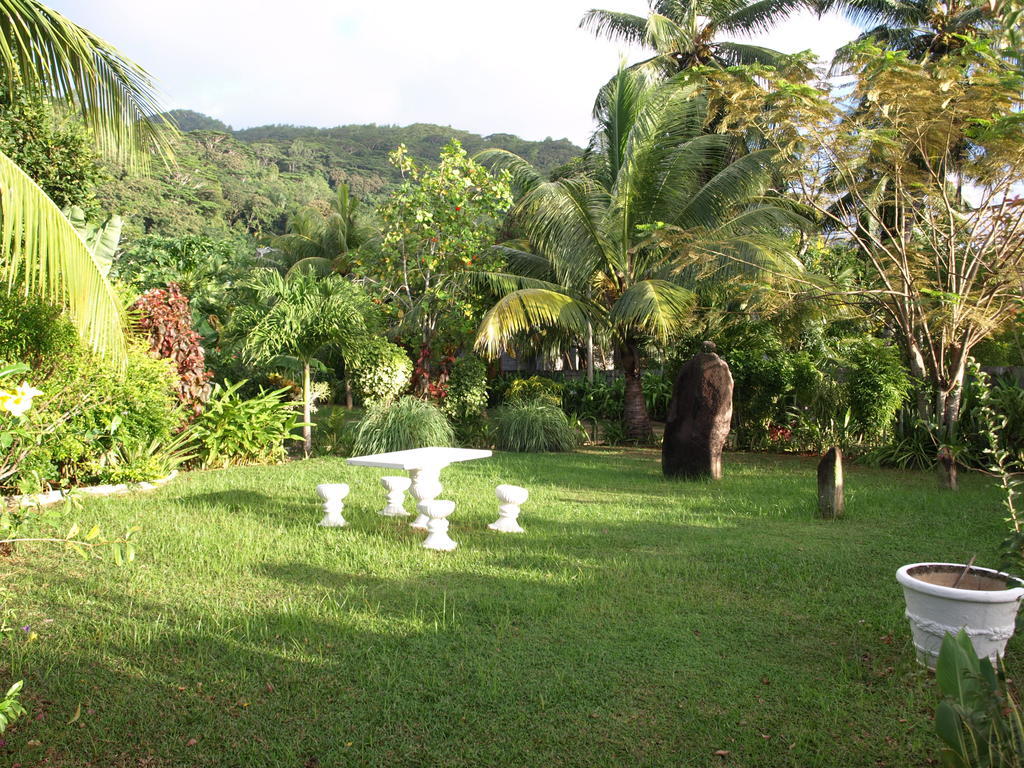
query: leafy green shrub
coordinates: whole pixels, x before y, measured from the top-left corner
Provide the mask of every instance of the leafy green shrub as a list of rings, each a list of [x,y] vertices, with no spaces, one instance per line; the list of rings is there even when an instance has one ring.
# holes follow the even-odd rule
[[[46,485],[62,487],[120,480],[153,480],[149,463],[119,462],[116,475],[110,472],[117,454],[137,455],[143,446],[168,440],[184,418],[175,398],[177,379],[169,361],[152,358],[142,341],[130,343],[126,368],[120,372],[99,360],[82,344],[72,324],[56,308],[42,301],[6,294],[0,297],[0,360],[20,360],[30,365],[32,384],[43,392],[25,425],[36,435],[36,445],[21,461],[17,472],[5,482],[27,493]]]
[[[956,636],[947,633],[942,641],[935,676],[944,698],[935,710],[935,730],[944,743],[941,764],[955,768],[1007,768],[1024,765],[1024,723],[1019,706],[1008,689],[1003,675],[996,672],[989,659],[978,657],[966,632],[962,628]]]
[[[284,457],[286,441],[303,439],[293,432],[301,425],[293,404],[287,400],[286,389],[262,392],[255,397],[246,399],[238,392],[245,382],[231,383],[215,384],[204,413],[189,427],[189,432],[194,440],[199,461],[203,467],[224,467],[237,464],[254,464],[278,461]]]
[[[375,403],[388,403],[395,399],[408,387],[413,368],[412,363],[402,348],[379,337],[370,336],[346,357],[346,374],[350,380],[355,393],[367,407]]]
[[[533,402],[515,402],[498,410],[495,417],[496,427],[496,444],[499,449],[520,452],[568,451],[580,446],[580,432],[571,426],[565,413],[558,407],[548,402],[538,400]]]
[[[479,417],[484,410],[488,401],[487,366],[477,355],[465,355],[454,362],[451,367],[447,387],[446,395],[441,404],[441,408],[447,417],[456,423]]]
[[[621,421],[623,417],[625,394],[624,379],[620,377],[609,381],[603,378],[590,382],[582,378],[567,381],[564,385],[562,403],[565,411],[576,415],[580,418],[592,421]]]
[[[856,340],[846,356],[846,381],[849,404],[855,428],[869,439],[878,437],[888,430],[911,390],[910,378],[897,350],[881,340],[868,337]]]
[[[508,405],[520,403],[528,403],[545,402],[557,407],[561,407],[563,387],[562,383],[549,378],[538,376],[534,376],[527,378],[515,378],[506,389],[504,396],[504,403]]]
[[[349,419],[349,413],[341,407],[332,407],[327,413],[316,421],[316,427],[313,432],[314,450],[318,455],[334,455],[347,456],[352,455],[355,438],[357,423]]]
[[[434,446],[450,446],[454,441],[453,429],[442,411],[431,403],[406,395],[393,403],[377,403],[368,409],[357,430],[353,449],[356,454],[363,455]]]

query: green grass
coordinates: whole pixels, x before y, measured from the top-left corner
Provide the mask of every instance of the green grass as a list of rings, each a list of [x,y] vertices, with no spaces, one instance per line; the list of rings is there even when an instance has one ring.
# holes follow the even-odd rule
[[[93,501],[75,515],[85,526],[99,521],[108,532],[141,525],[138,562],[131,569],[27,548],[6,564],[4,580],[18,625],[31,625],[34,641],[18,627],[9,635],[0,683],[25,676],[29,717],[7,733],[0,764],[79,766],[296,766],[925,766],[938,755],[931,719],[938,692],[931,676],[915,664],[894,570],[904,563],[927,559],[991,563],[1003,530],[997,490],[979,476],[966,477],[958,494],[939,492],[933,475],[853,468],[848,471],[847,518],[833,523],[814,520],[814,460],[791,457],[727,455],[725,480],[717,484],[664,482],[655,451],[607,451],[542,456],[502,454],[446,469],[444,497],[458,501],[450,530],[461,546],[450,555],[425,551],[404,523],[375,515],[384,502],[377,471],[330,459],[190,474],[152,495]],[[527,486],[523,536],[494,534],[484,527],[497,516],[493,487],[503,481]],[[348,481],[347,529],[320,529],[315,483]],[[1012,677],[1024,672],[1017,637],[1007,656]]]

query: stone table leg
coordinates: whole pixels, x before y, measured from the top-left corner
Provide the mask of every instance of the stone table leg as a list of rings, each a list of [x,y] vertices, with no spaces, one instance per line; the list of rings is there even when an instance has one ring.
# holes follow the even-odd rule
[[[427,530],[429,520],[428,505],[441,494],[442,488],[439,478],[441,467],[425,467],[420,469],[408,470],[412,481],[410,493],[417,501],[417,509],[418,515],[410,524],[411,528],[419,530]]]
[[[404,507],[404,500],[405,492],[409,489],[411,481],[407,476],[386,476],[381,478],[381,483],[387,491],[387,505],[378,513],[383,516],[394,517],[407,516],[411,514]]]
[[[448,535],[449,523],[447,518],[454,510],[456,502],[445,500],[433,500],[425,503],[429,517],[429,522],[427,526],[428,534],[422,546],[428,549],[443,551],[452,551],[457,547],[457,543]]]
[[[343,501],[350,491],[348,484],[341,483],[339,484],[319,484],[316,488],[318,494],[323,501],[324,516],[318,525],[326,527],[344,527],[347,523],[342,514],[344,506]]]

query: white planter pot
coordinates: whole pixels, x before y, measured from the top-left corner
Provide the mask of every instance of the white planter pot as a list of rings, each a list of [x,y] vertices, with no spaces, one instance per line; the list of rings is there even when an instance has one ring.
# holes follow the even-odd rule
[[[1024,582],[999,571],[972,566],[957,588],[950,586],[965,568],[963,564],[937,563],[914,563],[897,570],[897,579],[903,588],[906,602],[906,615],[910,623],[918,662],[934,670],[943,637],[947,632],[955,634],[962,628],[967,632],[979,657],[989,657],[994,663],[1003,653],[1008,639],[1013,635],[1018,607],[1024,592]],[[1017,585],[1007,589],[1008,583]]]

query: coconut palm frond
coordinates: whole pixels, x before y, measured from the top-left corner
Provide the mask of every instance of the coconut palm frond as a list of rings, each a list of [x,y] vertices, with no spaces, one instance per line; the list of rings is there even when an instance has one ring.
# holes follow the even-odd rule
[[[624,292],[609,313],[608,319],[610,323],[627,331],[637,331],[649,334],[664,343],[691,316],[695,300],[694,295],[682,286],[663,280],[650,279],[639,281]]]
[[[502,255],[510,271],[517,275],[538,279],[549,279],[554,277],[554,269],[550,261],[545,257],[527,250],[528,243],[517,243],[513,246],[508,243],[494,246],[493,250]]]
[[[669,222],[684,228],[696,226],[715,227],[732,207],[750,198],[762,195],[770,182],[771,161],[774,156],[773,150],[760,150],[740,157],[714,175]]]
[[[580,177],[545,183],[523,198],[517,211],[522,213],[523,230],[536,251],[546,255],[559,282],[577,287],[605,261],[605,255],[610,248],[601,219],[607,214],[610,199],[608,193],[592,180]]]
[[[788,55],[766,47],[734,42],[724,42],[716,44],[716,51],[722,63],[729,66],[745,64],[760,64],[768,66],[777,66],[788,58]]]
[[[41,296],[64,307],[83,339],[102,357],[121,367],[126,361],[126,352],[124,320],[119,300],[103,273],[101,264],[71,223],[35,182],[6,155],[0,152],[0,276],[9,291]]]
[[[757,1],[726,12],[718,19],[716,27],[719,31],[734,34],[747,35],[766,32],[770,31],[779,21],[784,19],[794,12],[807,7],[807,0],[757,0]]]
[[[163,112],[149,74],[104,40],[35,0],[0,0],[0,70],[8,88],[21,87],[28,91],[63,102],[82,115],[104,155],[132,163],[145,159],[148,150],[156,149],[169,157],[173,126],[160,116]]]
[[[508,171],[511,177],[511,185],[513,194],[518,197],[539,185],[544,179],[534,166],[519,156],[509,151],[500,149],[486,149],[474,155],[473,160],[493,171]]]
[[[537,328],[558,327],[582,337],[586,334],[589,320],[592,315],[591,309],[582,302],[561,292],[552,290],[531,288],[514,291],[500,299],[485,315],[478,331],[475,348],[491,357],[498,355],[507,341],[520,333]]]
[[[630,44],[641,44],[644,40],[646,25],[646,20],[642,17],[630,14],[597,9],[592,9],[585,14],[580,23],[579,27],[592,32],[597,37],[604,37],[612,41],[620,41]]]
[[[309,274],[319,277],[325,277],[334,271],[334,262],[326,257],[313,257],[303,258],[297,261],[289,267],[285,274],[285,278],[291,278],[296,275],[302,273]]]

